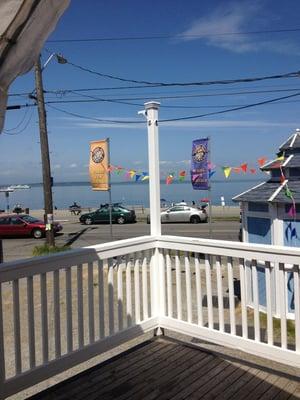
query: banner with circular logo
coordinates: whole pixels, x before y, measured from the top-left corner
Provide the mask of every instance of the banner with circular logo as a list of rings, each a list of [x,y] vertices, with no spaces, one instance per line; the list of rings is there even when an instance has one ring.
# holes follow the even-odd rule
[[[109,146],[108,139],[90,142],[90,156],[89,169],[91,185],[93,190],[103,191],[107,191],[110,189],[109,174]]]
[[[192,149],[191,172],[191,180],[193,189],[200,190],[205,190],[209,189],[209,185],[208,162],[209,161],[208,154],[208,138],[194,140],[192,144]]]

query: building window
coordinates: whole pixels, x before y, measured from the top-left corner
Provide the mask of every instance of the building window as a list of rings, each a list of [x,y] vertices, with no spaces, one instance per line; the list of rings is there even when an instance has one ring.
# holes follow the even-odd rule
[[[257,212],[269,212],[269,205],[267,203],[253,202],[249,202],[248,205],[248,211]]]
[[[285,213],[289,213],[289,211],[290,211],[293,204],[292,203],[290,204],[285,204]],[[297,214],[300,213],[300,204],[296,204],[296,212]]]
[[[271,174],[272,178],[279,178],[281,176],[281,172],[280,169],[273,169],[272,171],[271,169]]]
[[[292,177],[300,177],[300,168],[290,168],[289,171],[289,176]]]

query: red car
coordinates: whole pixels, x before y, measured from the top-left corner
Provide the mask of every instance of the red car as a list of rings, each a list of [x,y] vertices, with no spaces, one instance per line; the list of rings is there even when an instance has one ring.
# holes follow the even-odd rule
[[[38,239],[44,236],[46,227],[43,221],[26,214],[15,214],[7,215],[0,215],[0,236],[31,236]],[[62,230],[62,226],[57,223],[53,223],[54,233],[56,233]]]

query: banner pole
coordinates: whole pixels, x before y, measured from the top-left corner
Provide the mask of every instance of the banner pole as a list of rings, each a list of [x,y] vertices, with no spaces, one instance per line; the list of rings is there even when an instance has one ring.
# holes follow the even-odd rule
[[[209,180],[209,191],[208,189],[209,197],[208,195],[209,201],[209,237],[211,240],[212,236],[212,207],[211,203],[212,199],[211,192],[211,180]],[[209,163],[211,163],[211,146],[210,141],[211,139],[209,135],[208,137],[208,153]]]
[[[111,186],[111,174],[110,169],[109,167],[108,178],[108,184],[109,190],[108,188],[109,196],[109,214],[110,232],[110,236],[111,240],[113,240],[112,221],[112,205]],[[109,138],[107,138],[108,152],[108,165],[110,168],[110,143]]]

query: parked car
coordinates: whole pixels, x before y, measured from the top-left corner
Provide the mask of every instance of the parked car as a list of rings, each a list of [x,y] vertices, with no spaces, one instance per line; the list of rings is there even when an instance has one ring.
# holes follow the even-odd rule
[[[46,227],[45,223],[38,219],[27,214],[8,214],[0,216],[0,236],[31,236],[37,239],[41,238],[45,235]],[[55,234],[63,229],[59,223],[54,222],[53,227]]]
[[[99,223],[109,223],[110,219],[109,206],[105,205],[93,212],[91,212],[81,215],[79,219],[81,223],[88,225]],[[120,224],[128,223],[132,223],[136,222],[136,216],[135,211],[125,208],[119,204],[112,206],[112,222]]]
[[[161,222],[164,223],[182,223],[180,222],[194,223],[207,222],[208,217],[205,208],[200,209],[183,205],[175,205],[161,212]],[[150,223],[150,215],[147,218],[147,223]]]

